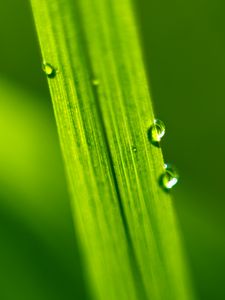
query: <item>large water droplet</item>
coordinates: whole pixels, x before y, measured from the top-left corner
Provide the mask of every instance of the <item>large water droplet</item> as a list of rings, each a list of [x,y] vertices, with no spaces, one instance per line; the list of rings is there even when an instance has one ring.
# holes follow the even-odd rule
[[[45,62],[42,64],[42,68],[46,75],[50,78],[51,78],[55,77],[56,73],[56,69],[50,64]]]
[[[160,179],[160,183],[164,189],[168,191],[169,190],[173,188],[177,183],[179,179],[179,176],[176,170],[173,166],[169,164],[165,164],[164,166],[165,168],[165,172],[161,175]]]
[[[150,141],[155,145],[158,145],[165,133],[165,125],[161,120],[157,119],[155,119],[153,124],[150,128],[148,133]]]

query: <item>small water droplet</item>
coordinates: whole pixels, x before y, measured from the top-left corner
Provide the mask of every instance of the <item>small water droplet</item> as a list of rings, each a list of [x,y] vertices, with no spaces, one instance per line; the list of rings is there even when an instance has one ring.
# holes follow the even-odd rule
[[[56,70],[51,64],[43,62],[45,63],[42,64],[42,68],[46,75],[50,78],[51,78],[55,77],[56,73]]]
[[[169,164],[165,164],[164,166],[165,168],[165,172],[161,175],[160,179],[160,183],[164,189],[168,191],[169,190],[173,188],[177,183],[179,179],[179,176],[176,170],[173,166]]]
[[[94,86],[98,86],[100,83],[99,79],[95,78],[93,80],[92,78],[92,83]]]
[[[133,152],[137,152],[137,148],[134,146],[133,145],[132,150]]]
[[[152,143],[153,144],[158,146],[161,140],[165,133],[165,125],[161,120],[157,119],[155,119],[153,124],[150,128],[148,133],[149,137],[149,138]]]

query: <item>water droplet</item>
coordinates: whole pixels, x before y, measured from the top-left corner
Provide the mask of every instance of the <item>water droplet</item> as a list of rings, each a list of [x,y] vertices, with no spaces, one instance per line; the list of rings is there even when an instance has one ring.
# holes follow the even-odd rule
[[[168,191],[169,190],[173,188],[177,183],[179,179],[179,176],[176,170],[173,166],[169,164],[165,164],[164,167],[165,167],[165,171],[160,178],[160,183],[164,189]]]
[[[46,75],[50,78],[51,78],[55,77],[56,73],[56,70],[51,64],[47,63],[44,62],[42,66],[42,68]]]
[[[93,80],[92,78],[92,83],[94,86],[98,86],[100,83],[99,79],[95,78]]]
[[[164,135],[165,133],[165,124],[160,120],[155,118],[154,123],[150,128],[148,133],[150,141],[155,145],[159,145],[159,143]]]
[[[137,152],[137,148],[134,146],[133,145],[132,150],[133,152]]]

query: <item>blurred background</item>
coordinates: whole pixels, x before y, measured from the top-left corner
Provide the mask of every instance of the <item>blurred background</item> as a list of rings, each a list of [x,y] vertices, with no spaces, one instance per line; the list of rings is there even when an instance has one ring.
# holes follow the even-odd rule
[[[225,299],[225,193],[224,189],[225,149],[225,22],[224,14],[225,4],[223,0],[202,0],[194,1],[138,0],[136,6],[146,65],[156,116],[166,123],[167,134],[162,144],[165,161],[174,163],[180,171],[181,178],[180,183],[173,192],[174,203],[180,225],[195,289],[199,299]],[[40,53],[30,7],[27,0],[9,0],[0,2],[0,150],[0,300],[71,299],[85,299],[87,295],[80,263],[80,255],[74,238],[75,232],[73,227],[65,176],[53,113],[45,76],[42,74]]]

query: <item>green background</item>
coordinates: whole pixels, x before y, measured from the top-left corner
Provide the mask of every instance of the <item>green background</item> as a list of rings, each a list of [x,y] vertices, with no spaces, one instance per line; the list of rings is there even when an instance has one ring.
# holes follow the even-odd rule
[[[224,14],[225,4],[222,0],[175,1],[156,0],[138,0],[136,6],[136,11],[146,64],[156,116],[166,123],[167,132],[162,144],[165,161],[174,163],[180,172],[180,183],[173,192],[174,203],[177,213],[194,286],[199,299],[225,299],[225,202],[224,181],[225,159],[225,22]],[[15,299],[85,299],[87,292],[84,275],[80,263],[81,257],[74,238],[75,233],[70,212],[65,176],[46,79],[41,70],[41,58],[29,1],[23,0],[9,0],[0,2],[0,138],[1,142],[0,155],[0,300]]]

